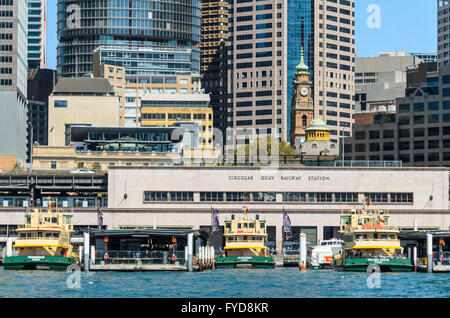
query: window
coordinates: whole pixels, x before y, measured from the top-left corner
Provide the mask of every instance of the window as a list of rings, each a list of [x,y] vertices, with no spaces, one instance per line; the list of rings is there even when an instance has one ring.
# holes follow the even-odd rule
[[[54,107],[58,107],[65,108],[67,107],[67,101],[59,100],[55,100],[54,103]]]

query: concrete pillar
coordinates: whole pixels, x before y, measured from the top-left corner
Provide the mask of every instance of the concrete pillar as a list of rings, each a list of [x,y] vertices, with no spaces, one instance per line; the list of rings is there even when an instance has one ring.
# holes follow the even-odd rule
[[[188,259],[187,268],[189,272],[192,272],[193,270],[193,263],[192,265],[193,257],[193,233],[189,233],[188,236]]]
[[[91,255],[91,264],[95,264],[95,256],[96,258],[95,251],[95,247],[93,244],[91,247],[90,257]]]
[[[165,264],[165,266],[168,262],[168,251],[163,251],[163,264]]]
[[[185,252],[184,250],[185,254],[185,264],[189,263],[188,262],[188,246],[185,246]],[[198,260],[198,257],[197,258]]]
[[[413,258],[413,262],[414,270],[417,270],[417,242],[414,243],[416,243],[413,247],[412,256]],[[418,220],[414,219],[414,224],[413,222],[414,230],[415,231],[417,231],[417,221]]]
[[[317,240],[316,244],[318,245],[320,241],[324,239],[323,228],[325,227],[321,226],[317,226]]]
[[[79,263],[81,264],[83,260],[84,253],[83,248],[83,246],[80,246],[79,249],[79,256],[78,254],[79,258]]]
[[[433,265],[432,250],[433,244],[432,239],[432,235],[431,233],[427,233],[426,235],[427,251],[427,271],[428,273],[432,273]]]
[[[299,265],[300,267],[303,263],[306,267],[306,260],[307,252],[306,248],[307,244],[306,235],[305,233],[300,233],[300,241],[299,239],[300,245],[300,250]]]
[[[85,271],[89,271],[89,261],[90,243],[90,239],[89,234],[88,232],[84,232],[84,249],[83,247],[84,255],[84,269]]]
[[[10,257],[13,256],[13,239],[8,237],[6,243],[6,257]]]
[[[281,225],[280,226],[276,226],[276,248],[280,254],[282,253],[282,249],[283,235],[283,229]]]

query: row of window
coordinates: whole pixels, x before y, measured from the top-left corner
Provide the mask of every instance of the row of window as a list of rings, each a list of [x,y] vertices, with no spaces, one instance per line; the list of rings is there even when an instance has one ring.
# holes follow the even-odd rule
[[[282,192],[282,202],[323,202],[346,203],[358,203],[358,192]],[[200,202],[276,202],[276,192],[200,192]],[[194,192],[178,192],[144,191],[144,202],[194,202]],[[364,193],[364,195],[371,203],[413,203],[413,193]]]

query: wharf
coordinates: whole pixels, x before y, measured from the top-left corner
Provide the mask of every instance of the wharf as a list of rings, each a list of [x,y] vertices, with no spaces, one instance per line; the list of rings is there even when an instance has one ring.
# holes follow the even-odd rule
[[[144,264],[140,265],[136,264],[91,264],[89,270],[94,271],[186,271],[188,270],[187,266],[183,265],[167,264]]]

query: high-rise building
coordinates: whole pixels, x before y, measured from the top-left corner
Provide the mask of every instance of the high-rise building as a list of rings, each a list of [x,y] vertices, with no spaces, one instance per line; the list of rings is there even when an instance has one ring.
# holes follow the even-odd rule
[[[46,60],[46,44],[47,22],[47,0],[28,0],[28,68],[31,69],[46,68],[47,61]]]
[[[438,38],[437,42],[438,46],[437,50],[438,54],[438,68],[442,67],[449,64],[450,58],[450,0],[437,0],[438,10],[437,14],[438,22],[438,30],[437,34]]]
[[[56,71],[48,69],[33,69],[28,72],[28,85],[27,89],[28,95],[28,152],[27,156],[30,163],[32,160],[32,143],[37,142],[41,145],[48,145],[48,105],[49,97],[56,83]]]
[[[192,50],[190,61],[192,69],[200,73],[200,49],[196,47],[200,40],[201,8],[200,0],[169,0],[164,2],[149,0],[119,1],[75,0],[58,0],[58,74],[64,77],[78,77],[84,74],[93,72],[93,51],[101,46],[110,46],[126,48],[142,46],[160,48],[188,48]]]
[[[349,136],[354,118],[355,69],[354,0],[301,0],[273,1],[239,0],[232,5],[230,24],[230,47],[228,83],[228,128],[254,128],[257,136],[259,130],[264,130],[269,133],[277,132],[282,140],[287,140],[290,123],[290,104],[294,90],[291,79],[295,77],[296,67],[300,62],[302,47],[305,52],[306,64],[310,67],[312,86],[312,96],[314,100],[316,118],[322,118],[330,130],[331,142],[337,142],[340,136]]]
[[[286,78],[287,8],[283,0],[269,1],[240,0],[233,3],[231,11],[230,26],[230,47],[228,73],[227,145],[241,145],[249,142],[249,138],[261,135],[277,135],[280,140],[287,140],[287,95]],[[227,154],[233,153],[235,146],[227,148]],[[298,52],[300,56],[300,47]]]
[[[228,69],[227,62],[229,42],[228,40],[229,20],[229,14],[230,6],[228,0],[202,0],[202,12],[201,41],[200,45],[201,51],[201,67],[202,81],[205,92],[210,94],[211,98],[211,103],[214,113],[214,127],[225,133],[227,121],[227,73]]]
[[[0,127],[0,155],[11,155],[16,156],[17,160],[23,165],[26,159],[27,119],[27,106],[26,104],[27,94],[27,25],[28,14],[27,1],[1,0],[0,5],[0,97],[1,102],[0,113],[0,117],[2,120]]]
[[[407,70],[418,66],[421,61],[418,57],[410,55],[408,52],[397,51],[393,52],[380,52],[377,57],[359,57],[356,59],[355,78],[355,112],[370,112],[376,109],[394,110],[396,103],[396,98],[404,97],[407,84]]]

